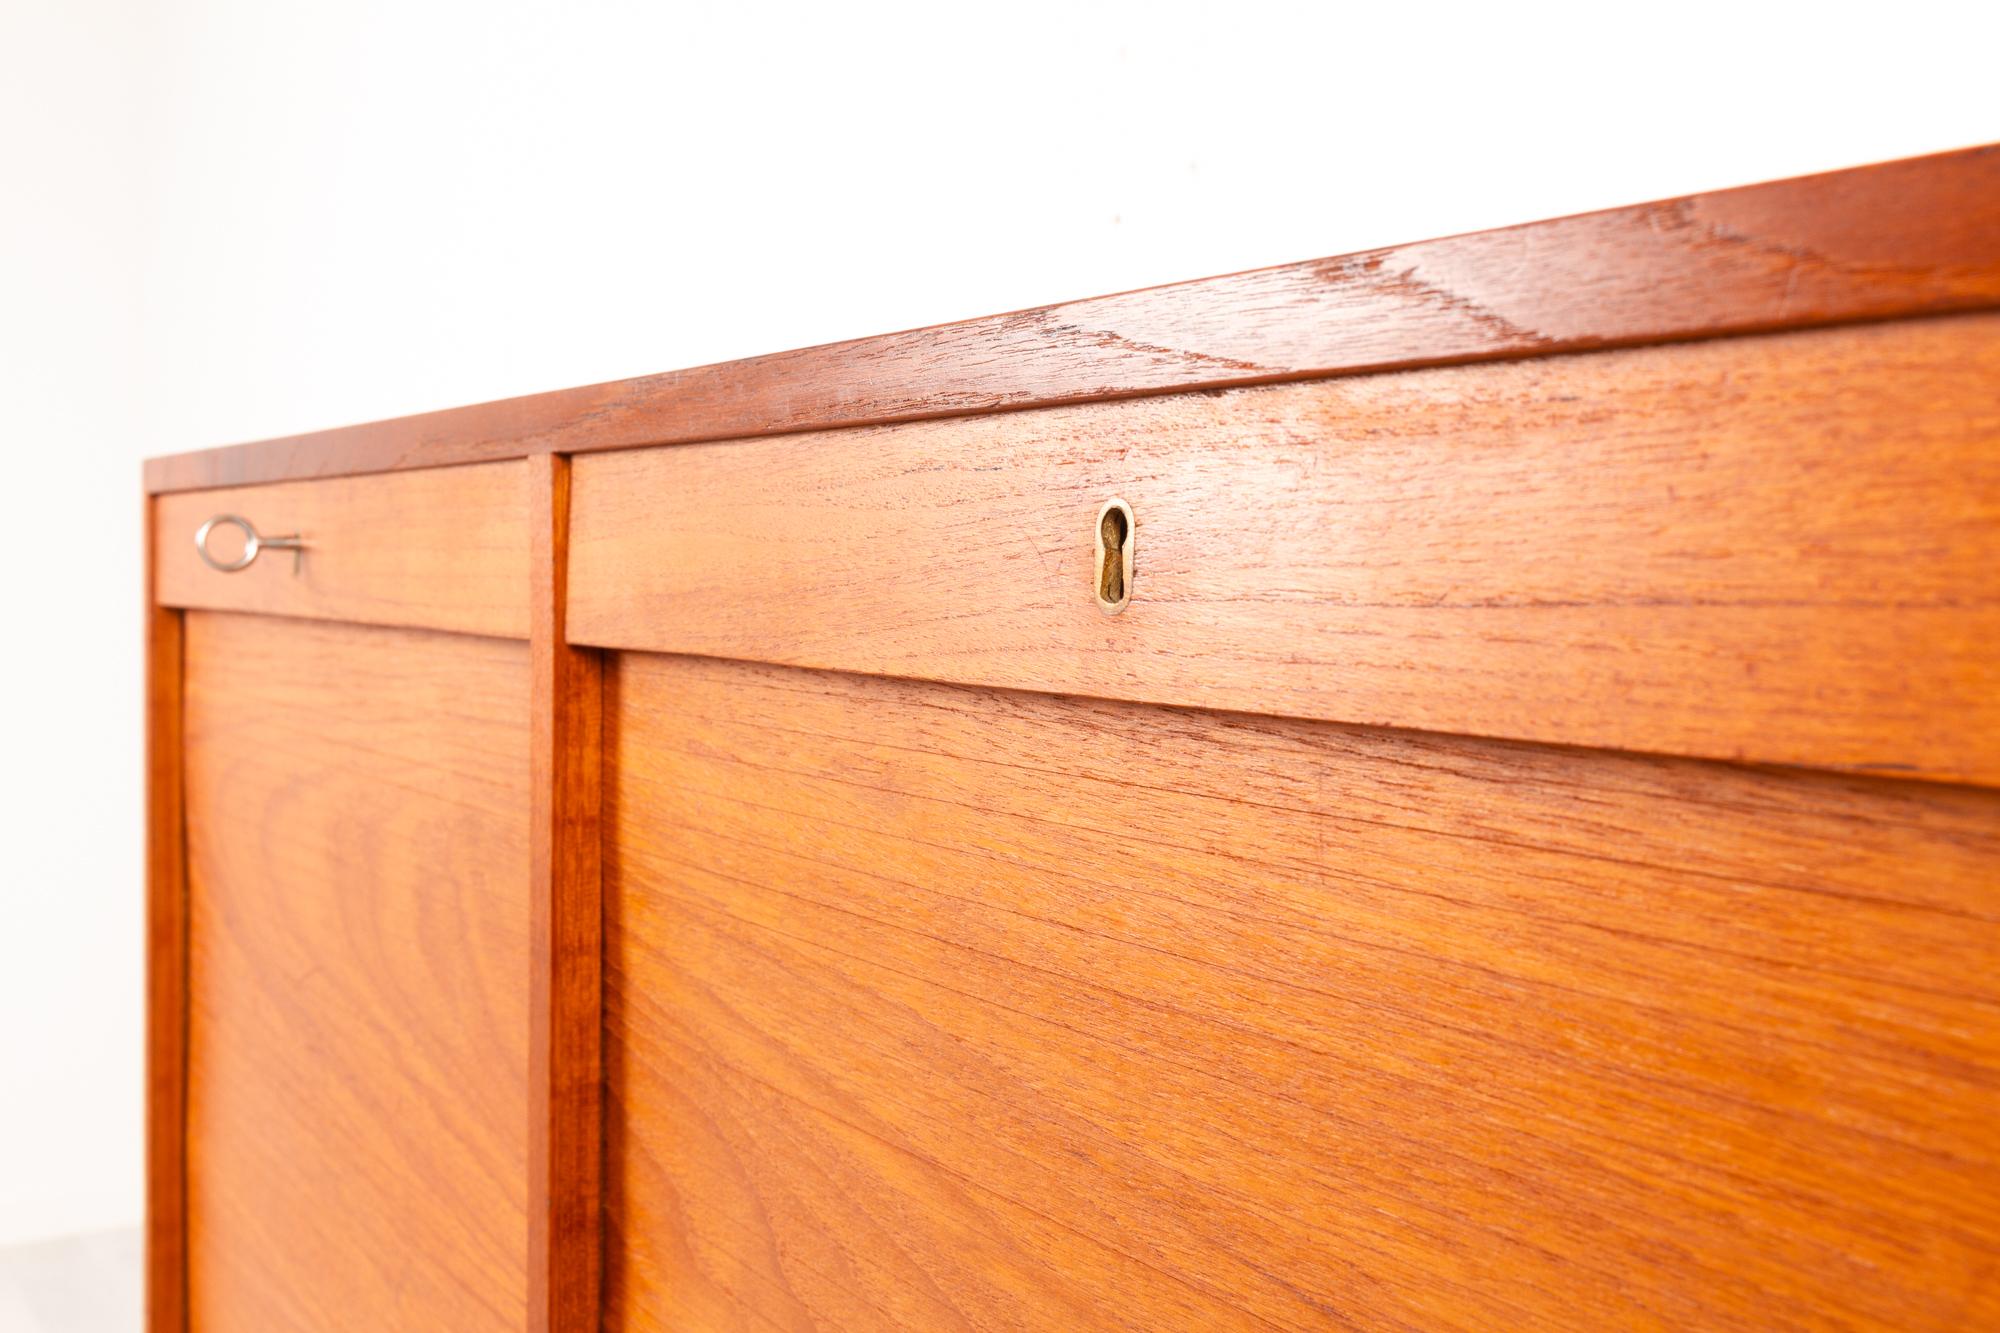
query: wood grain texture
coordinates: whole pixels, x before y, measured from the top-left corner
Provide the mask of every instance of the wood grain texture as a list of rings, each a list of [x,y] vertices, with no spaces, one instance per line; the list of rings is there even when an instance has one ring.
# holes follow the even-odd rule
[[[164,491],[796,431],[1230,385],[2000,306],[2000,149],[1987,147],[1383,249],[751,359],[149,461],[148,487]]]
[[[600,850],[601,695],[599,655],[567,645],[564,629],[570,470],[567,458],[544,455],[529,461],[533,537],[532,706],[532,974],[529,980],[531,1122],[529,1128],[529,1328],[536,1333],[593,1333],[599,1326],[601,1135],[601,963]]]
[[[517,1330],[527,1324],[528,1087],[530,665],[521,642],[190,612],[185,702],[190,871],[189,1282],[193,1326],[205,1333],[335,1328]]]
[[[2000,793],[1542,747],[627,654],[607,669],[608,1328],[1970,1329],[2000,1322],[2000,899]]]
[[[530,571],[526,464],[517,462],[160,497],[154,544],[159,601],[168,606],[256,612],[369,624],[439,629],[525,639],[528,635]],[[241,515],[263,535],[302,534],[309,547],[296,573],[291,552],[269,550],[242,572],[220,573],[201,562],[192,539],[204,522],[220,514]],[[232,560],[242,549],[238,533],[220,529],[210,540],[217,559]]]
[[[570,636],[594,644],[1481,735],[1978,781],[2000,777],[2000,319],[1985,315],[1196,395],[860,430],[819,441],[749,441],[577,459]],[[1114,619],[1093,600],[1094,516],[1114,494],[1131,502],[1137,523],[1132,602]]]
[[[146,907],[145,1316],[148,1333],[184,1333],[187,1328],[186,1256],[187,896],[186,828],[182,766],[184,745],[182,698],[184,631],[182,612],[156,606],[152,599],[153,569],[148,541],[145,647],[146,771]],[[146,531],[152,530],[156,501],[147,500]]]

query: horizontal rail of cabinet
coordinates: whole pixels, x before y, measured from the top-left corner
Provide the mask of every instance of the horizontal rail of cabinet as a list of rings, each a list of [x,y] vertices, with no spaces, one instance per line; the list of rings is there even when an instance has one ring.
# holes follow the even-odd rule
[[[2000,775],[2000,440],[2000,315],[1973,315],[831,432],[578,457],[575,463],[567,635],[576,643],[1344,722],[1992,784]],[[1100,598],[1105,505],[1116,499],[1132,514],[1130,600],[1113,616]]]

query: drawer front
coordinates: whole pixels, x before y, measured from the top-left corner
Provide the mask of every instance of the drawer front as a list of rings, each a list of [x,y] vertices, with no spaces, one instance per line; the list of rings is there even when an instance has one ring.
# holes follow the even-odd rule
[[[521,461],[465,467],[163,495],[157,499],[153,539],[158,601],[163,605],[439,629],[522,639],[528,635],[529,575],[526,467]],[[217,564],[234,564],[246,554],[243,523],[265,539],[298,538],[303,550],[267,545],[246,567],[226,572],[204,560],[195,540],[213,519],[206,547]]]
[[[1656,752],[2000,782],[2000,454],[2000,317],[1970,317],[1466,367],[577,458],[568,629],[573,642],[1310,718]],[[1097,520],[1110,498],[1128,501],[1136,524],[1131,602],[1105,616],[1096,599]]]

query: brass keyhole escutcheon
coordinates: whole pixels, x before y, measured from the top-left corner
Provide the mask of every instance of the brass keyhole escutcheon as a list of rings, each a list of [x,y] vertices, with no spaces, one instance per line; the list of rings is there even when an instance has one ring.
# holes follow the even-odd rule
[[[1119,614],[1129,602],[1132,589],[1136,523],[1130,505],[1116,497],[1106,501],[1098,512],[1096,528],[1096,598],[1099,609],[1108,615]]]

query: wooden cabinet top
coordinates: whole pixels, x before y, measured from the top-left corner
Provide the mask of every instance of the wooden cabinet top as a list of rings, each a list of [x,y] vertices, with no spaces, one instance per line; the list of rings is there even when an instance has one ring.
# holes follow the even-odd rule
[[[802,431],[1117,398],[2000,307],[2000,145],[1988,146],[1171,285],[743,360],[150,460],[144,476],[150,493]]]

